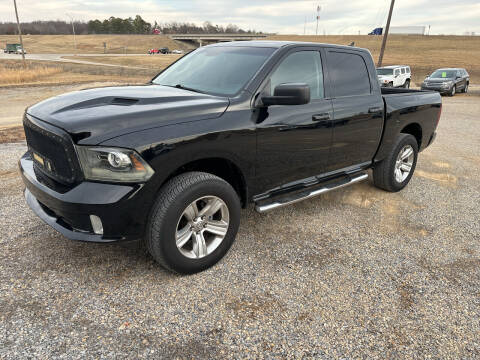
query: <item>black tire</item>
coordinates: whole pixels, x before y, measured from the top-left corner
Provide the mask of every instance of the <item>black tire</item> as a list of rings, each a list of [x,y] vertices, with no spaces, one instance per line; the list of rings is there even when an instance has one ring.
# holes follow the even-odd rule
[[[373,169],[373,177],[375,186],[384,190],[391,192],[397,192],[403,189],[409,182],[414,172],[416,166],[418,154],[418,145],[415,137],[409,134],[401,133],[397,138],[392,150],[385,159],[375,165]],[[410,171],[407,177],[402,182],[398,182],[395,178],[395,165],[400,151],[407,145],[411,146],[413,150],[413,163]]]
[[[393,82],[389,82],[387,85],[387,87],[389,87],[393,88]]]
[[[171,179],[162,187],[154,204],[147,224],[145,241],[148,251],[157,262],[167,269],[177,273],[190,274],[202,271],[214,265],[226,254],[235,239],[238,230],[240,218],[240,199],[231,185],[222,179],[212,174],[200,172],[187,172]],[[223,240],[213,252],[203,257],[195,259],[184,256],[176,246],[175,234],[177,230],[177,225],[182,214],[189,204],[204,196],[215,196],[223,200],[228,209],[229,215],[228,230]]]
[[[468,88],[469,84],[467,83],[466,83],[463,90],[462,91],[463,93],[467,93],[468,92]]]
[[[453,86],[452,87],[452,88],[449,93],[449,96],[454,96],[457,91],[456,90],[456,85],[455,85]]]
[[[404,84],[404,88],[409,89],[410,87],[410,81],[411,80],[407,79]]]

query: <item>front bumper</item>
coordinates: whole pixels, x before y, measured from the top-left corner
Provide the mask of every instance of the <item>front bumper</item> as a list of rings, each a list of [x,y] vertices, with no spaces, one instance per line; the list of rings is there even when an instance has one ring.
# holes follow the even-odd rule
[[[434,85],[429,85],[427,86],[422,84],[421,86],[421,90],[428,90],[435,91],[439,92],[443,94],[447,94],[447,93],[451,92],[451,87],[446,88],[442,86]]]
[[[28,205],[42,220],[69,239],[82,241],[99,242],[109,242],[125,240],[136,240],[142,238],[147,214],[145,203],[145,198],[142,194],[142,185],[111,184],[85,181],[64,192],[57,191],[37,177],[30,154],[26,153],[19,161],[20,170],[25,187],[25,197]],[[101,219],[103,227],[103,234],[95,234],[90,219],[90,215],[95,215]]]

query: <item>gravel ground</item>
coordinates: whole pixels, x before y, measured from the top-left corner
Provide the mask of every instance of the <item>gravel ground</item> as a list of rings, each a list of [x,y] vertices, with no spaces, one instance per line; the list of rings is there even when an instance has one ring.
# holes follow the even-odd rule
[[[251,207],[243,212],[237,240],[226,258],[212,269],[193,276],[178,276],[165,271],[141,251],[123,246],[71,242],[42,223],[26,206],[16,163],[26,144],[0,144],[0,358],[142,358],[146,357],[209,358],[409,358],[470,359],[480,356],[480,96],[443,98],[444,106],[436,142],[420,156],[416,173],[408,187],[398,194],[387,193],[374,188],[370,181],[263,215],[255,213]]]

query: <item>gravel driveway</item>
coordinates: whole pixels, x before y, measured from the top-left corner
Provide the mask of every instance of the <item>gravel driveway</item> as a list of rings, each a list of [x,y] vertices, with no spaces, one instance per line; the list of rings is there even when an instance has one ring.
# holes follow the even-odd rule
[[[179,276],[166,272],[140,250],[116,245],[89,244],[69,241],[41,222],[25,205],[16,162],[26,148],[24,144],[0,144],[0,358],[163,358],[339,358],[479,358],[480,351],[480,96],[459,96],[443,99],[444,107],[436,142],[420,156],[417,170],[409,186],[402,192],[393,194],[380,191],[367,182],[263,215],[255,213],[251,207],[242,212],[241,226],[236,242],[224,260],[208,271],[192,276]]]

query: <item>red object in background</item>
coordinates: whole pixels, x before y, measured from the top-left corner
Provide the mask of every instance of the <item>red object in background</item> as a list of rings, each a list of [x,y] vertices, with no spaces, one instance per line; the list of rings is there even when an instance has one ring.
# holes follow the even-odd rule
[[[153,29],[152,33],[157,35],[160,34],[160,30],[156,28],[154,29]]]

